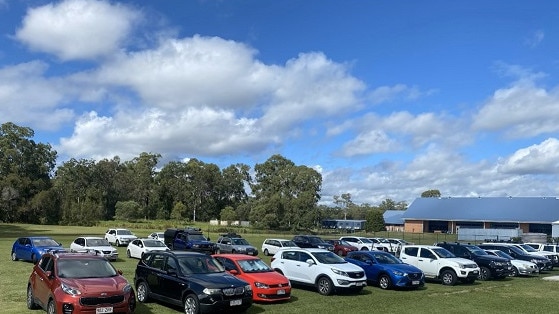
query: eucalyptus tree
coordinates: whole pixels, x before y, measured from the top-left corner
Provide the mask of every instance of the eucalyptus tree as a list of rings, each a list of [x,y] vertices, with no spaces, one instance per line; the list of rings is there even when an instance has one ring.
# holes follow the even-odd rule
[[[124,177],[126,180],[122,187],[125,194],[121,196],[121,200],[134,201],[140,205],[144,218],[155,218],[157,209],[157,198],[155,185],[156,167],[161,156],[162,155],[157,154],[142,152],[139,156],[134,158],[130,161],[124,163],[125,172]]]

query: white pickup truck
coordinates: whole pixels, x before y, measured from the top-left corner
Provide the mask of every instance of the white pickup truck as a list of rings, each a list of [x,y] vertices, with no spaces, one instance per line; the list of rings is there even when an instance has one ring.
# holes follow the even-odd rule
[[[400,258],[403,262],[417,267],[423,271],[426,278],[441,280],[443,285],[455,285],[458,280],[467,283],[473,283],[477,278],[481,270],[476,263],[467,259],[457,257],[446,249],[437,246],[417,245],[406,245],[401,248]]]

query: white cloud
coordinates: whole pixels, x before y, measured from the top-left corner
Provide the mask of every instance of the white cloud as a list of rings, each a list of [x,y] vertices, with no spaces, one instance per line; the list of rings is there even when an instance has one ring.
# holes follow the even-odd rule
[[[545,36],[545,35],[544,31],[540,30],[537,30],[529,37],[525,39],[525,44],[530,47],[533,48],[537,47],[543,40]]]
[[[16,38],[34,50],[53,54],[62,60],[93,59],[113,53],[119,50],[122,43],[130,33],[135,22],[141,18],[140,13],[121,4],[112,4],[106,1],[90,0],[68,0],[53,4],[53,3],[38,7],[29,9],[21,27],[16,31]]]
[[[516,152],[509,157],[503,159],[498,162],[498,170],[504,173],[524,175],[525,174],[542,174],[559,173],[559,140],[555,138],[549,138],[541,143],[517,150]]]

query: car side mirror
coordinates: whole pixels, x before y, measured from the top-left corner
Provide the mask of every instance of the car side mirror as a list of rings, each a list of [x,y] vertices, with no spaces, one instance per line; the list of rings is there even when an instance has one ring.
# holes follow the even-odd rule
[[[306,262],[310,266],[315,264],[314,260],[310,259],[307,259]]]
[[[233,269],[229,270],[229,273],[233,275],[238,275],[239,274],[237,270]]]
[[[365,260],[365,263],[369,265],[375,264],[374,263],[374,261],[372,260]]]

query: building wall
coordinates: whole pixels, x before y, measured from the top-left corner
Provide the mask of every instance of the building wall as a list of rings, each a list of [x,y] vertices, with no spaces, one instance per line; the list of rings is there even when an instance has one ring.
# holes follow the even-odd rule
[[[404,226],[404,231],[407,232],[424,232],[424,221],[422,220],[406,220]]]
[[[404,231],[404,225],[387,225],[385,226],[387,231],[396,232],[400,232]]]
[[[529,230],[529,223],[519,223],[519,227],[522,231],[523,233],[527,233],[531,232]]]

